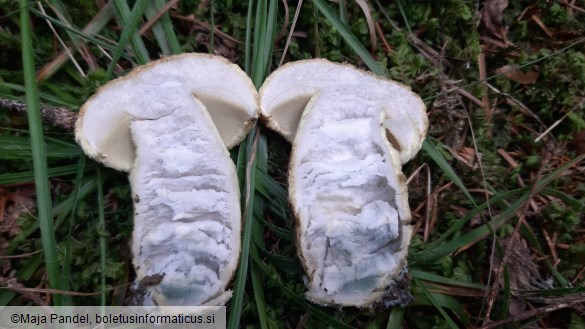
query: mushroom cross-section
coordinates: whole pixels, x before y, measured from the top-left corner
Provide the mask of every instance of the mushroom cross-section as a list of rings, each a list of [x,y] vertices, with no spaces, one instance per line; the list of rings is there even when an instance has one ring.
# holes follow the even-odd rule
[[[239,205],[239,190],[235,167],[227,149],[242,140],[257,118],[257,92],[251,81],[241,69],[221,57],[195,54],[166,57],[136,69],[124,77],[108,83],[83,105],[76,126],[76,139],[88,155],[110,167],[130,172],[130,181],[134,198],[134,226],[132,248],[138,281],[153,277],[162,278],[146,288],[158,305],[223,305],[232,295],[227,289],[236,267],[240,249],[241,213]]]
[[[261,112],[270,127],[278,131],[293,144],[289,168],[289,196],[297,222],[297,240],[298,252],[307,273],[307,298],[321,304],[365,307],[378,302],[401,303],[400,299],[392,300],[395,293],[389,291],[401,277],[406,264],[407,251],[412,232],[405,180],[401,170],[401,164],[414,156],[420,147],[426,133],[427,123],[425,107],[420,98],[406,87],[392,81],[380,78],[350,66],[332,63],[325,60],[306,60],[289,64],[275,71],[267,80],[260,91]]]

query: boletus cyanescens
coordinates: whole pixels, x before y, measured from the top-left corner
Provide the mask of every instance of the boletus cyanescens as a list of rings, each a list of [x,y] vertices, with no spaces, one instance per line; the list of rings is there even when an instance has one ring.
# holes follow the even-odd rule
[[[407,251],[412,232],[405,179],[400,166],[415,155],[424,140],[428,123],[424,104],[420,98],[407,87],[349,66],[317,59],[296,62],[285,65],[271,74],[260,90],[261,113],[269,127],[279,132],[293,144],[289,168],[289,196],[297,223],[296,239],[298,252],[308,277],[306,298],[318,304],[366,307],[377,303],[394,304],[407,302],[410,297],[407,292],[396,293],[406,265]]]
[[[103,87],[82,108],[76,129],[76,138],[87,154],[108,166],[129,172],[135,203],[135,226],[133,236],[133,253],[138,280],[155,277],[157,282],[147,287],[158,305],[222,305],[232,296],[227,287],[236,266],[240,248],[240,221],[239,192],[234,165],[226,150],[242,140],[257,118],[256,110],[259,106],[267,126],[282,134],[293,146],[289,168],[289,195],[297,223],[297,248],[308,277],[307,299],[320,304],[365,307],[382,302],[392,304],[404,302],[403,294],[392,291],[400,280],[406,265],[407,251],[412,232],[405,180],[400,166],[413,157],[422,145],[428,124],[424,105],[419,97],[404,86],[349,66],[318,59],[290,63],[272,73],[261,88],[259,97],[252,83],[238,67],[216,56],[190,54],[170,57],[150,63]]]
[[[134,226],[132,242],[133,260],[139,282],[156,276],[156,282],[145,285],[155,302],[160,305],[222,305],[232,296],[227,287],[236,268],[240,250],[241,222],[240,196],[235,166],[229,155],[227,147],[232,147],[241,141],[257,119],[257,92],[251,81],[239,67],[220,57],[201,54],[186,54],[157,60],[136,69],[127,75],[105,85],[82,106],[76,128],[76,139],[88,155],[110,167],[129,172],[134,202]]]

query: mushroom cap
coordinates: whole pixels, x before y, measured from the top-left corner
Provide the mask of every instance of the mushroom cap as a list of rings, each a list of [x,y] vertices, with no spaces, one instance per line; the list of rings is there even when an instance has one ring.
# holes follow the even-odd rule
[[[222,57],[204,54],[184,54],[166,57],[135,69],[125,76],[110,82],[100,88],[81,108],[75,130],[76,140],[88,155],[110,167],[124,171],[130,171],[136,155],[129,126],[132,119],[144,119],[164,113],[170,113],[182,97],[174,97],[181,93],[187,93],[204,104],[216,127],[225,145],[230,148],[238,144],[246,135],[257,119],[257,91],[248,76],[237,66]]]
[[[376,76],[370,73],[345,64],[334,63],[324,59],[309,59],[286,64],[271,74],[266,80],[259,92],[261,114],[267,126],[283,135],[292,144],[302,114],[312,96],[324,88],[346,85],[354,85],[358,93],[367,94],[369,98],[380,100],[380,109],[384,115],[383,124],[387,130],[385,134],[399,154],[400,161],[404,163],[411,159],[419,150],[425,137],[428,125],[426,108],[419,96],[412,92],[410,88],[394,81]]]

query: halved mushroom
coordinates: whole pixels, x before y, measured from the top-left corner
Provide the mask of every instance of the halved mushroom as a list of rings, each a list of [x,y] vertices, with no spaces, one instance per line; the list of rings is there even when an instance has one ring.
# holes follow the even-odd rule
[[[227,149],[242,140],[257,118],[257,93],[251,81],[239,67],[218,56],[187,54],[164,58],[134,70],[126,76],[106,84],[82,107],[76,127],[76,139],[88,155],[110,167],[130,172],[130,181],[134,198],[135,215],[132,248],[138,281],[156,277],[156,282],[145,285],[155,302],[160,305],[223,305],[232,295],[227,289],[236,267],[240,249],[241,213],[239,205],[239,190],[235,167]]]
[[[277,70],[266,79],[260,91],[260,106],[268,127],[282,134],[289,142],[293,143],[301,116],[309,100],[320,90],[334,86],[352,84],[356,85],[356,91],[382,103],[383,122],[394,148],[398,151],[401,163],[405,163],[417,153],[421,146],[425,136],[428,123],[424,105],[419,96],[411,92],[409,88],[399,83],[376,76],[368,72],[357,69],[350,65],[334,63],[324,59],[313,59],[294,62],[286,65]]]
[[[425,136],[427,125],[425,107],[420,98],[406,87],[392,81],[379,78],[350,66],[331,63],[325,60],[305,60],[284,66],[273,73],[260,90],[261,111],[269,126],[283,134],[293,145],[289,168],[289,196],[297,222],[297,244],[299,254],[308,276],[306,298],[321,304],[365,307],[378,302],[399,303],[403,301],[390,291],[401,277],[406,264],[407,251],[412,232],[405,179],[401,171],[401,162],[407,161],[418,151]]]

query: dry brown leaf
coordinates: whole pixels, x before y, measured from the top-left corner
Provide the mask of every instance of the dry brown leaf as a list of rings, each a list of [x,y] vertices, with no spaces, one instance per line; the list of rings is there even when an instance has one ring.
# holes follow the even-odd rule
[[[0,255],[7,255],[7,249],[11,240],[21,232],[21,228],[17,223],[18,218],[23,214],[31,212],[35,205],[34,198],[34,185],[28,185],[16,189],[0,187]],[[7,273],[12,269],[10,259],[2,259],[0,262],[0,273]]]
[[[538,267],[531,257],[531,251],[528,247],[523,239],[517,235],[510,243],[510,238],[501,241],[504,244],[512,243],[509,247],[511,252],[507,264],[509,268],[510,282],[510,286],[511,290],[530,290],[540,288],[538,283],[542,281],[538,268]],[[500,267],[501,257],[497,252],[494,258],[494,262],[492,265],[492,269],[496,269]],[[503,282],[499,283],[503,285]]]
[[[448,148],[448,150],[456,159],[464,164],[469,167],[475,169],[477,168],[477,164],[476,159],[477,161],[475,149],[467,147],[466,147],[461,147],[460,149],[456,150],[452,148]]]
[[[506,65],[497,69],[496,72],[498,74],[503,74],[507,78],[521,84],[531,84],[535,83],[538,79],[541,73],[532,70],[527,72],[522,72],[518,67],[511,65]]]
[[[573,133],[573,138],[571,144],[577,154],[578,155],[585,154],[585,130],[581,130],[581,131]]]
[[[486,0],[484,3],[484,7],[481,13],[481,25],[483,28],[483,32],[488,36],[496,39],[500,41],[504,42],[504,44],[509,44],[507,37],[507,29],[503,22],[503,14],[504,10],[508,7],[508,0]]]
[[[515,238],[508,238],[502,241],[502,244],[510,244],[508,247],[510,252],[507,264],[509,271],[510,288],[512,291],[521,290],[532,290],[538,288],[538,282],[542,281],[538,268],[531,256],[531,252],[526,243],[520,236],[516,235]],[[509,310],[509,314],[513,316],[521,313],[525,311],[527,307],[527,303],[523,300],[514,298],[511,302]],[[492,270],[496,271],[500,266],[502,260],[500,254],[496,253],[493,260]],[[504,287],[503,278],[499,284]]]

